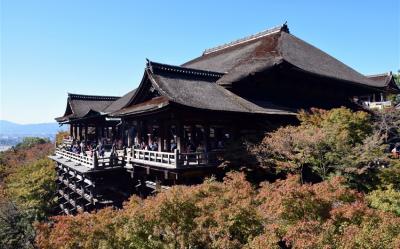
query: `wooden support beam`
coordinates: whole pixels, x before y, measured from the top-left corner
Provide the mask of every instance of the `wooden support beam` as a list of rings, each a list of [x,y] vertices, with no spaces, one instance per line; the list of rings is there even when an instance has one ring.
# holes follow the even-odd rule
[[[179,151],[183,151],[183,132],[184,127],[182,121],[183,120],[177,120],[176,127],[176,139],[177,147]]]
[[[164,124],[164,128],[165,140],[164,151],[171,152],[171,127],[170,123],[166,121],[165,126]]]
[[[137,140],[138,144],[141,144],[142,143],[143,133],[143,121],[141,120],[140,119],[137,123],[137,132],[136,137],[137,135]]]
[[[116,140],[117,136],[116,135],[116,127],[114,126],[112,126],[112,140]]]
[[[74,124],[73,127],[73,138],[76,139],[77,137],[77,125]]]
[[[83,125],[79,125],[79,140],[83,140]]]
[[[159,127],[158,142],[157,140],[158,146],[158,151],[161,152],[165,152],[166,150],[164,140],[165,142],[165,124],[163,120],[160,122],[159,120]]]
[[[203,126],[204,131],[203,136],[203,140],[205,152],[208,152],[209,150],[209,141],[210,131],[210,127],[208,123],[205,123]]]
[[[105,127],[103,126],[101,126],[101,137],[104,138],[105,136]]]
[[[85,142],[87,142],[88,138],[88,125],[85,125],[85,129],[84,134],[85,138]]]

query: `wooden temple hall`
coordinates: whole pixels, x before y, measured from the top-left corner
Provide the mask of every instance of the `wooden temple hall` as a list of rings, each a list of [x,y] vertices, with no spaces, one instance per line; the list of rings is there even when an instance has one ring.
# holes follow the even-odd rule
[[[296,115],[299,110],[313,107],[330,108],[345,106],[354,109],[365,108],[361,100],[371,100],[371,95],[383,98],[389,94],[400,92],[390,75],[377,77],[367,77],[313,46],[291,34],[286,24],[204,51],[202,55],[179,66],[147,61],[139,86],[121,97],[68,94],[66,109],[63,116],[55,119],[61,124],[69,125],[70,133],[57,148],[54,155],[50,156],[55,162],[58,175],[60,212],[71,214],[81,211],[88,211],[110,205],[118,206],[132,194],[146,195],[175,184],[189,184],[201,182],[204,178],[216,173],[227,149],[227,144],[249,134],[261,133],[283,125],[296,122]]]

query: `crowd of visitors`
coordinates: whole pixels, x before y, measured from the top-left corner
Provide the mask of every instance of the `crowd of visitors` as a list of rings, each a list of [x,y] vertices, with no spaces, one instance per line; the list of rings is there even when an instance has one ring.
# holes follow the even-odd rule
[[[105,152],[105,148],[102,142],[97,143],[93,142],[86,142],[77,140],[73,140],[71,144],[69,145],[64,146],[64,149],[73,153],[85,156],[93,156],[93,152],[97,152],[99,156],[104,156]]]
[[[123,142],[121,141],[115,141],[111,143],[107,143],[105,140],[93,141],[78,140],[70,138],[71,143],[63,145],[63,149],[79,155],[88,156],[92,157],[95,151],[99,157],[104,157],[106,150],[113,152],[124,149]],[[191,140],[184,142],[181,151],[183,153],[206,152],[208,151],[202,142],[196,143]],[[142,150],[155,151],[159,151],[160,145],[156,140],[151,141],[143,141],[140,143],[136,143],[133,148]],[[223,149],[225,145],[222,140],[214,141],[213,140],[209,142],[209,150],[219,149]],[[173,152],[178,149],[178,145],[175,139],[171,139],[169,144],[169,148],[166,148],[165,152]]]

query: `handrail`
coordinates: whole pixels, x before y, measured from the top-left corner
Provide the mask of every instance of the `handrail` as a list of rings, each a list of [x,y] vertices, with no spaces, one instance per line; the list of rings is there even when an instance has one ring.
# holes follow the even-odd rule
[[[134,149],[129,149],[116,152],[114,156],[102,157],[98,157],[96,152],[92,157],[78,154],[62,149],[56,149],[55,155],[66,158],[74,162],[78,165],[82,165],[94,170],[106,167],[124,166],[125,161],[128,162],[138,163],[151,166],[166,168],[174,168],[172,169],[186,168],[203,167],[210,166],[217,161],[216,152],[196,152],[182,153],[177,150],[173,152],[164,152],[144,150]]]
[[[168,168],[179,168],[200,167],[209,166],[216,161],[217,161],[217,157],[214,156],[215,152],[198,152],[182,153],[177,150],[173,152],[164,152],[144,150],[134,149],[127,149],[127,162],[139,163],[142,164],[152,166]]]
[[[87,167],[93,169],[97,169],[103,167],[109,167],[122,166],[124,163],[124,157],[120,155],[111,156],[111,155],[107,157],[98,157],[96,151],[93,157],[78,154],[62,149],[56,149],[55,154],[62,157],[66,158],[79,164]]]
[[[150,151],[146,150],[130,149],[132,150],[128,151],[127,157],[127,161],[131,161],[139,163],[147,164],[148,165],[161,167],[176,168],[177,164],[177,162],[176,158],[178,158],[177,153],[178,155],[178,150],[172,153],[170,152],[166,152]]]

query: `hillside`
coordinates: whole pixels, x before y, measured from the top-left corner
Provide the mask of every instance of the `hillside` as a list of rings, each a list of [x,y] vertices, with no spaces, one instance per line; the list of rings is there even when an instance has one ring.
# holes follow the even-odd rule
[[[0,120],[0,136],[42,136],[55,135],[58,131],[67,129],[67,126],[63,126],[61,127],[56,123],[49,123],[27,124],[19,124],[4,120]]]

